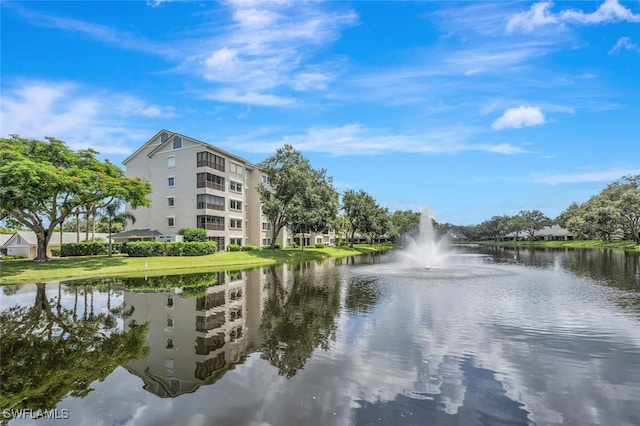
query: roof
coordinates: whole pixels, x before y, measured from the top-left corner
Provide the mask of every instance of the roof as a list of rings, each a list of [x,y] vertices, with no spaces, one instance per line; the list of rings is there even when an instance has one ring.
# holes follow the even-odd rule
[[[27,243],[25,244],[34,246],[37,245],[37,237],[35,232],[31,231],[18,231],[13,234],[5,241],[0,244],[7,247],[11,242],[15,241],[15,236],[19,236]],[[63,244],[78,242],[78,236],[76,232],[63,232],[62,239]],[[100,239],[108,241],[109,237],[109,233],[96,233],[94,234],[90,232],[88,241],[95,239]],[[49,242],[49,247],[60,245],[60,232],[54,232]],[[86,233],[81,230],[79,237],[79,241],[86,241]]]
[[[113,234],[111,237],[121,239],[119,238],[144,237],[154,237],[163,235],[162,233],[154,229],[145,228],[147,229],[135,229],[122,232],[117,234]]]
[[[126,166],[128,162],[146,148],[153,147],[148,154],[150,157],[164,146],[172,142],[175,137],[181,137],[183,140],[186,139],[197,144],[201,145],[206,148],[215,150],[226,156],[244,164],[246,166],[251,168],[257,166],[250,161],[237,155],[233,154],[218,147],[186,135],[170,131],[166,129],[162,129],[121,163]],[[166,140],[162,141],[157,140],[163,133],[167,133],[168,136]]]
[[[573,234],[568,230],[563,228],[556,224],[545,227],[540,230],[535,232],[535,236],[567,236]]]
[[[563,228],[556,224],[545,227],[541,229],[534,232],[534,236],[538,237],[551,236],[567,236],[572,235],[572,232],[568,230]],[[511,232],[504,235],[508,237],[515,236],[516,234],[515,232]],[[522,234],[526,232],[525,230],[521,230],[517,233]]]
[[[0,246],[2,246],[10,239],[13,234],[0,234]]]

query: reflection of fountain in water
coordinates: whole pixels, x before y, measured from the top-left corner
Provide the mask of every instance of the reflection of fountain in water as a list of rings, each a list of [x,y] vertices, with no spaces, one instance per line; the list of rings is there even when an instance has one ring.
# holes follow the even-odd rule
[[[420,217],[419,233],[416,239],[411,238],[406,248],[400,254],[401,263],[406,267],[430,269],[442,268],[448,266],[450,258],[444,239],[438,238],[434,229],[430,213],[427,208],[422,210]]]

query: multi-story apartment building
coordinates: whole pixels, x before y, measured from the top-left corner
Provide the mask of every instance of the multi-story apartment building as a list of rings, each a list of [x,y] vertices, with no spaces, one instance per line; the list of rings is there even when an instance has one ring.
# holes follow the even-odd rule
[[[229,244],[264,246],[270,245],[272,236],[271,224],[262,214],[260,199],[257,188],[266,178],[257,166],[245,159],[198,140],[166,130],[161,130],[124,161],[127,176],[144,178],[152,184],[151,208],[127,209],[135,218],[135,224],[128,226],[129,235],[136,235],[136,230],[154,230],[169,241],[182,229],[196,227],[206,229],[210,239],[216,241],[221,252]],[[292,241],[285,228],[276,241],[284,247]]]

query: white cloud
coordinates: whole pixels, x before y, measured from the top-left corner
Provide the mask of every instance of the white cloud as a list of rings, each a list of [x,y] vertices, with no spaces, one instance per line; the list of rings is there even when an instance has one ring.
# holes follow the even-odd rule
[[[523,106],[509,109],[500,117],[493,122],[492,127],[495,130],[501,130],[507,128],[517,128],[540,125],[545,123],[545,118],[539,107]]]
[[[292,90],[298,91],[325,90],[333,75],[326,72],[317,72],[324,66],[315,64],[310,72],[310,63],[317,50],[338,39],[341,28],[356,24],[357,16],[350,10],[328,12],[323,9],[323,5],[315,3],[242,1],[226,2],[233,19],[231,24],[216,29],[197,52],[184,59],[182,69],[198,70],[205,79],[217,84],[214,97],[220,101],[248,103],[255,105],[272,106],[289,105],[295,98],[288,98],[283,102],[282,92]]]
[[[607,53],[611,54],[609,55],[618,53],[624,50],[640,54],[640,46],[631,42],[629,37],[620,37],[617,41],[614,47]]]
[[[453,154],[469,151],[480,151],[508,155],[529,152],[520,147],[509,144],[467,143],[463,139],[474,130],[459,127],[448,129],[431,130],[424,132],[415,132],[411,134],[393,134],[384,129],[372,129],[359,124],[348,124],[343,126],[333,127],[312,127],[301,133],[283,136],[269,141],[268,136],[261,135],[258,140],[253,140],[245,135],[223,142],[237,150],[242,150],[254,153],[271,153],[285,144],[289,144],[304,152],[322,152],[337,156],[350,155],[386,155],[397,152],[424,154]]]
[[[148,137],[148,131],[135,131],[135,125],[128,128],[122,123],[132,117],[163,118],[173,117],[175,113],[173,108],[150,104],[130,94],[108,93],[72,82],[24,81],[4,91],[0,111],[0,125],[4,135],[15,134],[29,138],[42,139],[46,136],[52,136],[65,141],[74,149],[91,147],[103,154],[127,154],[132,151],[127,145],[128,141],[135,140],[137,144]]]
[[[607,0],[601,4],[595,12],[590,13],[586,13],[580,10],[571,9],[560,13],[561,19],[565,21],[572,21],[583,24],[595,24],[617,22],[640,22],[640,15],[636,15],[631,11],[620,4],[618,0]]]
[[[228,103],[237,103],[245,105],[267,106],[274,107],[281,107],[290,106],[294,103],[294,99],[286,97],[265,93],[261,93],[254,91],[246,91],[229,88],[215,90],[207,93],[203,95],[204,98]]]
[[[539,27],[549,25],[561,25],[565,23],[575,23],[587,25],[620,22],[640,22],[640,15],[634,14],[631,10],[620,4],[618,0],[605,0],[594,12],[588,13],[581,10],[573,9],[565,10],[555,14],[549,10],[553,5],[551,1],[546,1],[533,4],[528,11],[518,13],[509,19],[507,25],[507,31],[512,32],[516,30],[521,30],[525,32],[529,32]]]
[[[548,175],[542,175],[542,174],[533,176],[533,181],[537,183],[543,183],[552,185],[568,183],[604,182],[610,182],[619,179],[623,176],[630,175],[636,175],[640,174],[640,169],[619,169],[610,171],[570,174]]]
[[[554,24],[559,22],[559,18],[549,11],[549,10],[553,4],[552,2],[541,2],[532,5],[529,11],[519,13],[513,16],[508,20],[507,27],[507,32],[512,32],[517,29],[521,29],[526,32],[530,31],[537,27],[550,24]]]

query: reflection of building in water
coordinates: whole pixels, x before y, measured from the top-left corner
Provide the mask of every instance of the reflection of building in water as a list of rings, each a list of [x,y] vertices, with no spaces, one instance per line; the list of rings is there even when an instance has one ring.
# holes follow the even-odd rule
[[[150,322],[147,344],[150,348],[150,355],[144,359],[131,362],[125,366],[130,372],[143,379],[145,389],[161,397],[174,397],[184,393],[194,392],[199,386],[213,383],[223,376],[225,372],[244,361],[246,355],[258,345],[258,330],[263,302],[263,276],[258,269],[230,274],[220,271],[216,284],[208,287],[205,295],[190,298],[180,293],[180,289],[148,292],[125,292],[124,299],[127,306],[135,308],[130,318],[139,323]]]

